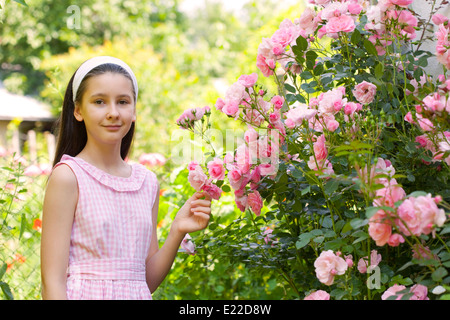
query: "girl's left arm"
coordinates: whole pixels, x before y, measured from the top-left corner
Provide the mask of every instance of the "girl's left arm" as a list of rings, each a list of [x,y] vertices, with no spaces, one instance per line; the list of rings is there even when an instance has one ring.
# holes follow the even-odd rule
[[[152,211],[152,216],[153,226],[151,244],[146,262],[146,280],[151,292],[154,292],[169,272],[171,268],[181,243],[187,233],[202,230],[208,225],[211,211],[211,201],[210,197],[202,193],[197,192],[189,198],[178,212],[173,222],[165,243],[159,248],[156,229],[159,205],[159,197],[156,198]],[[156,194],[159,195],[159,187]]]

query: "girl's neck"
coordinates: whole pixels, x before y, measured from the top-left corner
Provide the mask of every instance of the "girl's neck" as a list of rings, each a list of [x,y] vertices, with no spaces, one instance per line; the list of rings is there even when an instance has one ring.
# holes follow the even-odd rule
[[[129,177],[131,173],[131,168],[122,158],[120,154],[120,146],[95,146],[89,143],[89,140],[84,149],[76,156],[82,159],[93,165],[99,169],[108,173],[112,175],[123,177]]]

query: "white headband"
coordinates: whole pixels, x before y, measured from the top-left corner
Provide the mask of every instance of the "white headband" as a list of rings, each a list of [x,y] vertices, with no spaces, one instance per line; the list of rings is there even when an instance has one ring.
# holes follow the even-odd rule
[[[87,74],[93,69],[101,65],[109,63],[118,65],[124,69],[130,76],[132,80],[134,88],[135,94],[135,99],[137,102],[138,92],[138,87],[136,77],[131,69],[126,63],[119,59],[114,57],[106,56],[99,56],[90,59],[86,61],[80,66],[76,72],[74,77],[72,86],[73,94],[73,101],[75,102],[76,97],[78,89],[82,81]]]

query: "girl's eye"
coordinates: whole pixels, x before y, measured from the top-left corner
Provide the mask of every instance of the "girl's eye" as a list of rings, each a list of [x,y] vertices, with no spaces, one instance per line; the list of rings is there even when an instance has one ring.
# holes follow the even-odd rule
[[[103,100],[95,100],[95,102],[94,103],[98,105],[102,104],[103,102]]]
[[[126,100],[120,100],[119,103],[120,104],[124,105],[130,103]]]

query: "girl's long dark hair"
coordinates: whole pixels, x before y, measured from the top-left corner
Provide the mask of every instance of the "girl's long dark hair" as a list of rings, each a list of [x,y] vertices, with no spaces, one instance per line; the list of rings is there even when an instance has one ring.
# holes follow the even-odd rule
[[[64,154],[75,156],[82,151],[86,144],[87,140],[87,134],[85,124],[77,120],[74,115],[75,104],[73,100],[73,93],[72,86],[74,74],[69,82],[65,93],[61,115],[55,124],[56,128],[57,140],[55,155],[54,157],[53,166],[59,162]],[[121,74],[128,78],[132,81],[130,75],[120,66],[108,63],[99,66],[93,69],[86,75],[81,83],[77,92],[76,101],[81,102],[82,97],[86,89],[87,80],[91,77],[109,72]],[[135,123],[133,122],[129,131],[122,140],[121,147],[121,154],[122,160],[126,158],[130,152],[133,141],[135,129]]]

